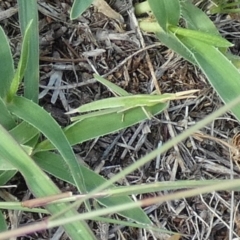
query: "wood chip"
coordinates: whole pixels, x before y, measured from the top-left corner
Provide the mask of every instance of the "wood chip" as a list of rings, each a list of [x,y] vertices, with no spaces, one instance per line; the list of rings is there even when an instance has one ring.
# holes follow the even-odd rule
[[[11,8],[10,8],[4,11],[0,11],[0,21],[6,19],[10,17],[16,13],[17,13],[18,9],[13,7]]]
[[[94,0],[94,2],[92,4],[96,7],[98,11],[102,13],[106,16],[112,19],[114,19],[120,21],[122,24],[124,21],[123,17],[109,6],[108,3],[105,2],[105,0]]]

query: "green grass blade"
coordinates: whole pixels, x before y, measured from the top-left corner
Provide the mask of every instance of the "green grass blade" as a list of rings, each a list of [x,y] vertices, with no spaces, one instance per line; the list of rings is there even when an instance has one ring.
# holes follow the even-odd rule
[[[49,213],[46,209],[38,208],[32,208],[24,207],[22,206],[22,202],[0,202],[0,209],[15,210],[29,212],[36,213],[40,213],[49,214]]]
[[[163,44],[167,46],[171,49],[173,50],[181,56],[182,56],[187,60],[193,64],[196,64],[196,62],[194,58],[188,48],[180,41],[175,37],[173,33],[157,32],[155,33],[158,38]]]
[[[200,67],[207,77],[210,83],[219,95],[221,99],[222,99],[224,103],[228,103],[239,96],[240,88],[240,75],[239,71],[219,50],[214,47],[199,41],[195,39],[187,38],[182,38],[181,40],[190,50],[194,49],[192,53],[197,62],[199,67]],[[237,106],[232,109],[233,114],[237,117],[240,122],[240,107]]]
[[[118,131],[124,129],[137,123],[141,122],[147,118],[146,114],[143,112],[141,108],[134,108],[130,110],[125,112],[123,117],[123,113],[111,113],[100,116],[85,119],[81,121],[76,122],[64,129],[64,132],[67,138],[71,145],[73,145],[84,142],[91,139]],[[150,114],[154,115],[158,114],[168,107],[168,103],[160,103],[150,107],[144,107]],[[43,151],[50,150],[55,148],[47,139],[37,146],[35,151]]]
[[[29,141],[35,137],[39,132],[36,128],[29,124],[23,121],[14,128],[9,131],[10,133],[18,143],[23,144],[27,143]]]
[[[96,74],[94,74],[94,78],[99,82],[109,89],[111,92],[119,96],[125,96],[132,95],[130,94],[126,91],[120,87],[115,84],[114,84],[100,76]]]
[[[74,2],[71,10],[70,15],[71,20],[75,19],[81,15],[91,4],[94,0],[74,0]]]
[[[221,182],[221,180],[180,180],[176,181],[167,181],[161,182],[147,183],[138,185],[122,186],[118,186],[118,187],[114,189],[110,188],[107,189],[106,194],[109,194],[114,196],[118,196],[136,194],[142,194],[154,192],[164,191],[177,190],[189,188],[195,188],[200,187],[207,186],[211,184],[216,184]]]
[[[161,42],[182,56],[186,59],[193,64],[196,64],[195,60],[192,56],[191,52],[189,51],[187,47],[185,47],[182,43],[173,33],[169,32],[164,32],[157,22],[150,22],[146,20],[142,20],[144,21],[139,21],[139,25],[142,30],[149,32],[154,32],[160,41]]]
[[[137,169],[141,167],[148,162],[155,158],[160,154],[162,154],[171,148],[176,144],[183,141],[184,140],[192,134],[198,130],[204,127],[211,122],[216,118],[228,111],[238,104],[240,103],[240,97],[238,96],[239,97],[235,99],[226,105],[222,107],[208,116],[206,117],[195,125],[191,127],[174,138],[165,143],[161,148],[155,150],[148,154],[129,166],[121,171],[121,172],[112,177],[109,181],[104,184],[103,184],[93,191],[93,192],[89,193],[89,196],[94,193],[107,189],[109,185],[114,183],[119,180],[122,179],[122,176],[126,176]]]
[[[0,28],[0,54],[1,58],[0,65],[0,74],[1,72],[0,83],[1,87],[0,88],[0,96],[3,100],[9,90],[10,85],[14,76],[14,67],[13,60],[10,47],[8,41],[7,37],[4,32],[1,26]]]
[[[142,2],[135,4],[134,8],[135,12],[136,15],[138,16],[142,14],[144,14],[151,11],[151,9],[149,5],[148,1],[143,1],[145,2]]]
[[[9,170],[11,171],[0,171],[0,186],[2,186],[10,180],[18,171],[14,170]]]
[[[168,32],[168,26],[171,25],[175,26],[178,25],[179,20],[180,16],[180,5],[179,0],[160,0],[162,1],[156,0],[148,0],[148,2],[153,13],[159,24],[165,32]]]
[[[66,170],[66,164],[60,155],[54,153],[48,152],[42,152],[35,155],[34,154],[34,158],[36,162],[43,170],[56,177],[71,184],[75,184],[71,175]],[[86,188],[89,193],[91,191],[100,185],[107,181],[107,180],[102,177],[91,170],[84,166],[81,166],[83,176],[86,181]],[[125,211],[121,211],[119,214],[125,217],[133,220],[139,222],[141,221],[142,224],[150,224],[151,222],[147,216],[141,208],[136,208],[131,210]],[[125,195],[126,196],[110,197],[105,197],[96,199],[100,204],[106,207],[116,206],[116,205],[125,203],[129,202],[130,204],[133,200],[129,197]],[[113,185],[111,185],[110,188],[117,188]]]
[[[69,168],[77,186],[79,191],[85,193],[85,183],[82,177],[81,173],[81,169],[79,166],[72,149],[62,130],[55,120],[42,108],[36,104],[29,100],[22,97],[15,97],[12,102],[9,106],[10,111],[21,119],[22,119],[28,123],[33,126],[45,135],[58,150],[63,157],[67,164]]]
[[[12,80],[10,88],[8,94],[8,101],[10,102],[11,100],[17,92],[19,85],[23,78],[27,64],[29,55],[29,39],[32,22],[31,20],[27,27],[25,32],[22,44],[21,55],[16,72],[15,72],[13,80]]]
[[[158,232],[164,234],[162,233],[171,234],[175,234],[175,232],[169,231],[164,228],[162,228],[155,226],[147,226],[143,224],[143,225],[138,223],[134,223],[129,221],[122,221],[118,219],[117,220],[112,218],[100,217],[93,217],[92,219],[96,221],[98,221],[106,223],[110,223],[112,224],[126,226],[134,228],[141,228],[148,231]]]
[[[16,170],[16,168],[6,160],[2,158],[0,158],[0,171],[9,171]]]
[[[38,102],[39,84],[39,40],[38,17],[38,8],[36,0],[18,0],[19,14],[20,25],[22,36],[24,36],[29,23],[32,21],[32,25],[30,30],[29,45],[29,56],[27,65],[24,77],[24,96],[27,98],[32,100],[37,103]]]
[[[221,36],[213,22],[212,22],[206,14],[194,5],[188,0],[189,1],[181,1],[181,14],[184,19],[185,19],[187,27],[190,29],[197,30],[204,32],[213,34],[217,36]]]
[[[9,129],[13,128],[16,124],[13,117],[8,110],[6,105],[2,98],[0,96],[0,124],[4,126],[5,128],[9,130]]]
[[[206,14],[192,3],[192,2],[188,0],[189,1],[181,1],[181,13],[183,17],[186,22],[186,26],[190,29],[212,34],[217,36],[221,37],[221,35],[218,30],[214,24]],[[228,47],[225,47],[221,48],[221,51],[226,54],[227,50]]]
[[[227,48],[233,46],[233,44],[228,41],[220,36],[208,33],[203,32],[196,30],[187,29],[174,26],[169,26],[169,30],[172,31],[173,34],[179,36],[180,39],[182,37],[195,39],[197,40],[208,44],[213,46],[218,47]]]
[[[61,193],[59,189],[56,186],[50,179],[36,164],[33,160],[2,126],[0,124],[0,157],[6,160],[22,173],[30,190],[36,197],[43,197],[47,196]],[[75,222],[71,224],[66,224],[64,227],[66,231],[72,239],[95,239],[91,231],[85,222]],[[57,205],[53,204],[47,205],[46,208],[51,214],[57,214],[63,209],[69,206],[69,204],[62,203]],[[79,213],[73,209],[72,209],[67,212],[64,215],[65,218],[75,216]]]

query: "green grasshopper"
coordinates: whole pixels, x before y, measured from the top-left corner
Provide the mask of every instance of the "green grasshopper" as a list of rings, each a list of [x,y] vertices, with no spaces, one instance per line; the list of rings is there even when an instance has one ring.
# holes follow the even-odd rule
[[[146,111],[145,107],[150,107],[160,103],[164,103],[173,100],[189,98],[196,98],[192,94],[197,92],[200,90],[192,90],[188,91],[185,91],[172,94],[170,93],[166,93],[158,95],[139,94],[139,95],[126,95],[118,97],[114,97],[108,98],[85,104],[77,108],[67,112],[67,114],[80,113],[84,113],[94,111],[90,113],[79,116],[73,117],[71,119],[72,121],[81,120],[91,117],[96,117],[105,114],[114,113],[123,113],[134,108],[140,107],[149,119],[151,119],[151,114]],[[99,80],[99,75],[97,79]],[[102,79],[99,81],[104,81]],[[114,87],[116,88],[116,84]],[[119,89],[114,89],[117,90]]]

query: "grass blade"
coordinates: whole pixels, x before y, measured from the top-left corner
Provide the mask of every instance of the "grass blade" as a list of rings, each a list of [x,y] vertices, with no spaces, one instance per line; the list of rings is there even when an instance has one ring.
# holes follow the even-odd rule
[[[49,178],[35,163],[5,129],[0,125],[0,157],[7,160],[11,164],[17,169],[19,170],[24,177],[29,188],[33,194],[37,197],[43,197],[47,196],[61,193],[59,189],[56,186]],[[85,222],[76,222],[71,224],[66,224],[64,227],[66,231],[72,239],[95,239],[95,238],[89,228]],[[61,203],[56,205],[54,204],[47,205],[46,208],[53,215],[58,213],[63,209],[70,205]],[[78,213],[73,208],[64,214],[64,218],[76,216]]]
[[[27,98],[32,100],[37,103],[38,102],[39,82],[39,40],[38,17],[38,8],[36,0],[18,0],[19,14],[20,25],[22,36],[24,36],[29,23],[32,21],[32,25],[30,30],[29,43],[29,54],[28,61],[24,77],[24,96]]]
[[[0,212],[0,232],[6,231],[8,228],[6,223],[5,218],[1,210]]]
[[[58,178],[71,184],[75,184],[72,177],[66,170],[66,164],[60,155],[54,153],[48,152],[40,152],[33,156],[39,166],[45,171]],[[86,188],[89,193],[91,191],[103,183],[108,181],[102,177],[91,170],[84,166],[81,166],[83,176],[86,181]],[[148,217],[141,208],[138,208],[126,211],[122,211],[118,213],[124,217],[131,219],[135,221],[140,222],[140,220],[142,224],[150,224],[151,222]],[[131,198],[125,195],[125,196],[112,197],[112,196],[100,198],[96,199],[100,204],[106,207],[116,206],[116,205],[129,202],[129,203],[133,202]],[[112,189],[117,189],[114,184],[109,187]],[[48,160],[51,159],[51,161]]]
[[[39,106],[31,101],[22,97],[15,97],[12,102],[9,106],[10,111],[21,119],[22,119],[33,126],[45,135],[58,150],[63,157],[67,164],[75,181],[77,187],[80,192],[84,193],[86,192],[85,187],[85,182],[81,174],[81,169],[78,164],[78,162],[68,141],[62,130],[55,120],[43,109]]]
[[[29,56],[29,40],[32,22],[31,20],[27,27],[25,33],[22,44],[21,54],[17,69],[14,75],[14,77],[11,83],[10,90],[9,88],[8,95],[8,101],[10,102],[11,100],[17,92],[21,81],[22,80],[26,69]]]
[[[195,39],[187,38],[182,38],[181,41],[188,47],[190,51],[193,49],[192,53],[197,62],[199,67],[200,67],[207,77],[210,83],[217,92],[224,103],[228,103],[239,96],[240,83],[239,78],[240,80],[240,74],[237,68],[227,59],[225,55],[220,52],[219,50],[214,47],[199,41]],[[232,109],[233,113],[240,122],[240,107],[237,106]]]
[[[0,62],[0,71],[1,75],[0,82],[1,85],[0,90],[0,96],[3,100],[9,90],[10,85],[14,76],[14,69],[13,60],[9,44],[8,45],[8,40],[1,26],[0,28],[0,43],[1,41],[0,48],[0,55],[2,60]]]
[[[13,128],[16,124],[13,117],[8,110],[6,105],[2,98],[0,96],[0,114],[1,112],[0,120],[0,124],[4,126],[5,128],[9,130],[9,129]]]
[[[31,125],[23,121],[14,128],[9,131],[9,132],[14,138],[18,143],[23,144],[27,143],[29,141],[35,137],[39,132],[38,130]]]
[[[180,5],[179,0],[160,0],[162,1],[156,0],[148,0],[148,2],[153,13],[157,20],[157,21],[162,28],[165,32],[168,32],[168,26],[170,25],[174,25],[172,26],[178,25],[179,20],[180,16]]]
[[[147,119],[146,115],[141,108],[135,108],[130,111],[126,111],[124,114],[124,122],[123,119],[123,113],[111,113],[100,116],[85,119],[81,121],[77,121],[64,129],[64,132],[67,138],[71,145],[73,145],[84,142],[88,140],[93,139],[97,137],[112,133],[128,127]],[[145,107],[148,112],[153,115],[156,115],[163,111],[168,105],[168,103],[159,103],[152,107]],[[50,150],[56,148],[48,141],[50,140],[45,140],[36,147],[36,151],[43,151]]]
[[[115,84],[114,84],[111,82],[96,74],[94,74],[94,78],[99,82],[109,89],[113,94],[120,96],[125,96],[132,95],[130,94],[126,91],[120,87]]]
[[[185,19],[187,27],[190,29],[204,31],[202,32],[210,33],[216,35],[221,36],[213,22],[212,22],[206,14],[188,0],[189,1],[181,1],[181,13],[183,18]]]

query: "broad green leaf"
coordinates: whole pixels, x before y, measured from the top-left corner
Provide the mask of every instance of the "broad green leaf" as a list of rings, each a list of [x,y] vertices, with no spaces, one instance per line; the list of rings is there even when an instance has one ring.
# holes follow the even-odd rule
[[[23,78],[27,64],[29,56],[29,46],[30,30],[32,23],[32,21],[30,21],[25,31],[25,32],[22,44],[21,55],[16,72],[15,72],[13,80],[12,80],[10,88],[8,92],[8,101],[12,101],[11,100],[16,93],[19,87],[19,85]]]
[[[71,10],[70,17],[72,20],[75,19],[81,15],[91,4],[94,0],[74,0],[74,2]]]
[[[239,96],[240,86],[240,74],[237,68],[216,48],[195,39],[187,38],[181,38],[181,40],[186,47],[188,47],[199,66],[205,74],[208,79],[210,83],[219,95],[221,99],[222,99],[224,103],[228,103]],[[233,113],[237,118],[240,122],[240,107],[237,106],[232,109]]]
[[[74,123],[64,129],[64,132],[67,138],[71,145],[73,145],[84,142],[91,139],[108,134],[121,130],[138,123],[148,118],[141,108],[136,107],[130,110],[123,113],[111,113],[100,116],[85,119]],[[168,103],[160,103],[150,107],[144,107],[151,115],[156,115],[162,112],[168,105]],[[56,148],[47,140],[45,140],[36,147],[35,151],[43,151],[50,150]]]
[[[85,192],[85,182],[81,174],[81,169],[71,147],[62,130],[56,121],[42,108],[33,102],[29,100],[22,97],[15,97],[9,106],[9,108],[12,112],[14,114],[18,117],[22,119],[33,126],[45,135],[49,141],[53,144],[63,157],[69,167],[71,173],[80,192]]]
[[[0,29],[0,55],[1,59],[0,64],[0,71],[1,75],[0,80],[0,96],[3,100],[4,99],[8,91],[14,75],[14,67],[13,60],[10,48],[7,37],[4,32],[1,26]]]
[[[16,124],[13,117],[8,110],[6,105],[2,98],[0,96],[0,124],[5,127],[5,128],[9,130],[9,129],[13,128]],[[0,64],[1,66],[1,62]]]
[[[26,1],[22,0],[18,0],[18,10],[20,25],[21,33],[24,37],[30,22],[32,22],[31,27],[29,30],[29,50],[27,66],[25,71],[24,78],[24,96],[29,99],[37,103],[38,102],[39,84],[39,32],[38,23],[39,25],[38,18],[38,5],[36,0],[30,0]]]
[[[23,149],[12,137],[0,124],[0,158],[4,159],[10,163],[19,170],[25,179],[26,183],[28,187],[35,197],[44,197],[49,195],[53,195],[61,193],[61,192],[48,176],[41,170],[33,160]],[[72,239],[96,239],[93,235],[90,229],[86,223],[80,221],[69,224],[63,225],[66,231]],[[69,204],[65,203],[61,203],[57,204],[50,204],[45,207],[51,214],[55,214],[59,213],[63,209],[69,207]],[[70,209],[70,210],[64,213],[62,217],[70,217],[74,216],[78,214],[74,209]],[[27,110],[32,110],[31,108]],[[23,104],[25,107],[27,106]]]
[[[180,15],[180,5],[179,0],[160,0],[162,1],[156,0],[148,0],[148,2],[153,13],[159,24],[165,32],[168,32],[168,26],[170,25],[177,26],[179,21]]]
[[[54,153],[48,152],[42,152],[35,155],[34,154],[34,158],[36,162],[42,169],[50,174],[67,182],[74,185],[75,184],[71,175],[68,171],[66,171],[67,167],[61,156]],[[86,186],[88,193],[100,185],[107,181],[107,180],[102,177],[91,170],[84,166],[81,166],[81,170],[84,178],[86,182]],[[141,222],[143,224],[150,224],[151,222],[147,216],[141,208],[136,208],[129,210],[120,212],[119,214],[127,218],[129,218],[137,222]],[[108,197],[98,198],[95,200],[106,207],[110,207],[129,202],[129,203],[133,201],[130,197],[126,196],[121,196],[113,197]],[[116,185],[111,185],[110,188],[116,188]]]

